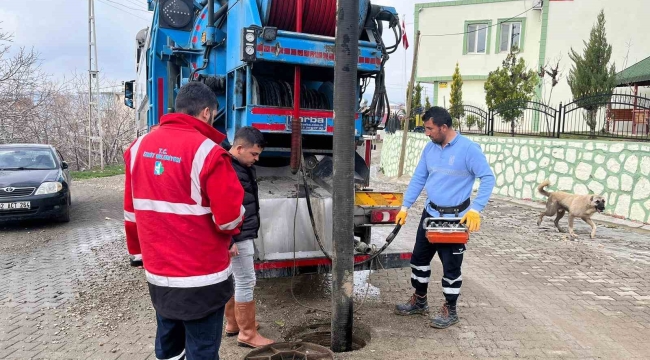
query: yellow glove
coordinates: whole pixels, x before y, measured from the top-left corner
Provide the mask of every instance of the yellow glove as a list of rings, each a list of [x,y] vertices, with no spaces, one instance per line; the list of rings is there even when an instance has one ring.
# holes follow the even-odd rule
[[[396,224],[403,225],[405,224],[407,216],[407,213],[408,209],[404,207],[402,207],[400,211],[397,215],[395,221]]]
[[[480,214],[478,211],[472,209],[467,212],[462,218],[460,222],[462,224],[466,223],[467,229],[468,227],[469,232],[474,232],[479,230],[480,228],[481,219]]]

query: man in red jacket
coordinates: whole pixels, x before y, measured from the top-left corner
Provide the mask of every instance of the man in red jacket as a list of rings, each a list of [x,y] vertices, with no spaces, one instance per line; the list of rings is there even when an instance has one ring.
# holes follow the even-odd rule
[[[244,191],[232,166],[230,155],[219,145],[226,137],[210,126],[217,112],[218,104],[214,93],[202,82],[190,82],[180,89],[175,102],[176,113],[163,115],[158,129],[138,138],[124,153],[126,171],[124,209],[127,247],[135,266],[140,260],[143,265],[157,319],[155,350],[157,359],[218,359],[225,305],[233,295],[232,269],[228,250],[232,236],[238,234],[245,212],[242,204]]]

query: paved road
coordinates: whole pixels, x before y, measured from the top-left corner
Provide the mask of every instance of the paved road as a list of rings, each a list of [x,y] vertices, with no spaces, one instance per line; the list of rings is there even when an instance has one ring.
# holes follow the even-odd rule
[[[341,359],[430,358],[434,356],[451,356],[457,358],[648,358],[650,351],[650,239],[647,233],[599,225],[596,241],[588,239],[589,227],[577,221],[578,240],[572,241],[556,231],[548,219],[539,229],[535,224],[536,210],[502,201],[492,201],[486,210],[481,232],[473,236],[466,256],[463,289],[459,304],[462,323],[443,332],[428,328],[426,316],[403,318],[392,314],[393,303],[407,299],[410,293],[408,269],[377,270],[369,276],[359,272],[356,293],[361,308],[355,313],[355,323],[370,325],[372,340],[363,350],[336,356]],[[71,223],[45,225],[25,224],[0,230],[0,359],[153,359],[153,315],[141,271],[127,266],[121,220],[121,177],[77,182]],[[256,292],[262,333],[279,340],[291,337],[297,327],[328,319],[329,279],[324,274],[290,279],[259,280]],[[222,359],[240,359],[248,351],[239,349],[231,338],[223,340]],[[430,304],[435,308],[442,302],[438,280],[431,283]],[[404,183],[377,178],[376,188],[404,188]],[[399,235],[407,241],[413,237],[415,225],[411,220]],[[434,280],[442,277],[439,261],[434,258]],[[416,219],[422,203],[421,199],[412,210],[408,220]],[[308,309],[296,304],[294,296],[301,304],[318,310]]]

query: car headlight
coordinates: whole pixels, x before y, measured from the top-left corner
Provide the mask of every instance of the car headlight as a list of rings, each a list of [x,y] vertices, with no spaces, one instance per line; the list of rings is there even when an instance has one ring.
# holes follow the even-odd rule
[[[36,195],[41,195],[57,193],[63,189],[63,187],[62,183],[58,182],[46,182],[41,184],[35,194]]]

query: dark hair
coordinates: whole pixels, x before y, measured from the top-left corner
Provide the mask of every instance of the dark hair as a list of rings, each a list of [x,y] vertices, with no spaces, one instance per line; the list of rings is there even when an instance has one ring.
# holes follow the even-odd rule
[[[246,126],[241,128],[236,132],[233,144],[241,144],[247,146],[252,146],[257,145],[261,148],[264,148],[266,144],[264,137],[261,131],[256,128],[250,126]]]
[[[219,106],[215,93],[208,86],[201,82],[195,81],[191,81],[181,87],[176,97],[175,104],[175,108],[177,112],[197,117],[205,108],[208,108],[216,110]]]
[[[447,125],[450,129],[452,126],[452,120],[451,116],[447,110],[441,107],[435,106],[425,112],[423,118],[423,122],[426,122],[430,120],[436,125],[438,126]]]

